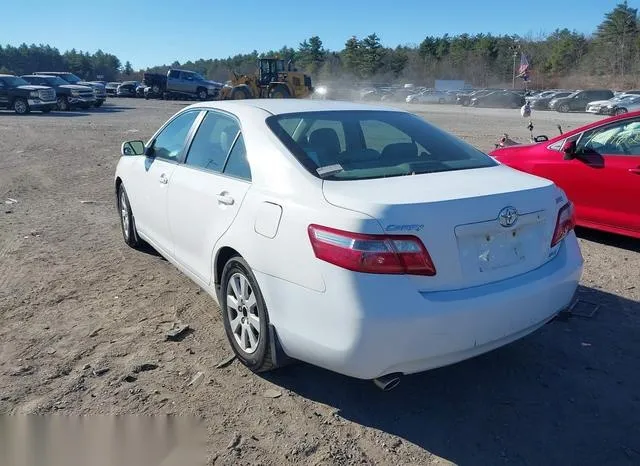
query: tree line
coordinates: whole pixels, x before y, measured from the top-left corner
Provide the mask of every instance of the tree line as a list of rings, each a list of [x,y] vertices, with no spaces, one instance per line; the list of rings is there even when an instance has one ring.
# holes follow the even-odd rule
[[[418,46],[385,47],[376,33],[362,38],[350,37],[340,51],[327,51],[318,35],[305,40],[295,48],[285,46],[278,50],[241,54],[221,59],[203,59],[153,67],[145,71],[164,72],[174,66],[196,71],[210,79],[224,82],[229,79],[232,71],[240,73],[254,73],[259,57],[275,56],[293,61],[298,69],[308,72],[317,81],[331,82],[341,78],[345,83],[375,83],[408,82],[430,86],[435,79],[462,79],[476,86],[506,85],[511,82],[515,68],[519,66],[521,53],[526,56],[531,66],[530,87],[570,87],[607,86],[624,88],[640,85],[640,28],[637,8],[630,8],[625,0],[607,13],[595,32],[588,35],[566,29],[558,29],[543,37],[524,37],[515,35],[467,34],[425,37]],[[86,79],[141,79],[142,69],[135,73],[128,61],[124,64],[114,55],[99,51],[91,53],[73,50],[62,53],[47,45],[23,45],[0,47],[0,71],[21,74],[43,70],[68,70]]]

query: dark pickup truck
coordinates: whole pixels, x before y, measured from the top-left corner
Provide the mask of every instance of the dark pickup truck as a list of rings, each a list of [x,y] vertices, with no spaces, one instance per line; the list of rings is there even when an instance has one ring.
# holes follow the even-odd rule
[[[166,75],[155,73],[144,73],[143,78],[144,84],[149,88],[147,92],[148,97],[154,96],[169,97],[177,95],[182,96],[195,97],[201,100],[215,99],[218,95],[223,85],[222,83],[207,80],[199,74],[191,71],[175,69],[170,69]]]
[[[12,109],[18,114],[26,114],[33,110],[38,110],[47,113],[56,108],[56,91],[50,87],[31,85],[22,78],[12,75],[0,74],[0,108]]]
[[[57,76],[70,84],[86,86],[94,89],[96,94],[96,100],[94,104],[95,107],[99,107],[105,102],[107,95],[105,88],[105,85],[99,82],[89,81],[84,81],[73,73],[67,72],[59,72],[35,72],[34,75],[38,75]]]
[[[48,86],[55,89],[57,98],[57,109],[61,111],[68,111],[77,108],[87,109],[95,105],[96,99],[94,91],[91,87],[69,84],[58,76],[35,75],[26,75],[21,77],[31,84],[36,85]]]

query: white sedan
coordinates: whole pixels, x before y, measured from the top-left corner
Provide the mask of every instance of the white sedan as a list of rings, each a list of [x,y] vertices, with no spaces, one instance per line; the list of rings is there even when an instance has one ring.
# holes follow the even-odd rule
[[[550,181],[511,169],[411,113],[385,107],[320,100],[273,99],[197,103],[183,109],[166,122],[148,142],[130,141],[123,143],[114,181],[124,239],[132,248],[147,242],[213,297],[221,309],[226,333],[237,358],[254,371],[273,369],[288,360],[300,360],[360,379],[373,379],[383,390],[396,386],[401,376],[451,364],[503,346],[540,328],[572,303],[584,262],[574,232],[573,208],[563,192]]]
[[[435,90],[426,90],[419,93],[410,95],[405,98],[406,103],[438,103],[443,104],[452,99],[444,92]]]

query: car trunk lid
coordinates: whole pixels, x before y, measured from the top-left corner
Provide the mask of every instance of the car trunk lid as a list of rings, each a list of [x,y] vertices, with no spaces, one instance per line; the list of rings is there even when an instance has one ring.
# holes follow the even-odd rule
[[[550,248],[558,210],[566,201],[550,181],[500,165],[494,167],[397,177],[347,181],[323,181],[323,190],[326,200],[335,206],[360,212],[376,218],[387,234],[409,234],[420,237],[432,258],[437,272],[433,277],[411,276],[420,291],[451,290],[486,284],[528,272],[544,264],[553,254]],[[505,226],[500,223],[499,215],[506,208],[517,210],[517,220],[511,225],[503,219]]]

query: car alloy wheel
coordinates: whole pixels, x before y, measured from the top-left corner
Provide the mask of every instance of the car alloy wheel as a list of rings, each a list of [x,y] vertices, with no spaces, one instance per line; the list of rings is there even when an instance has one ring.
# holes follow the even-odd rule
[[[122,225],[123,234],[125,238],[125,241],[129,242],[130,232],[130,220],[128,202],[124,189],[120,190],[120,210]]]
[[[226,305],[231,331],[239,348],[246,354],[251,354],[255,352],[259,345],[261,336],[260,321],[256,297],[249,281],[242,273],[236,272],[231,276],[227,285],[226,294]]]
[[[14,109],[17,114],[24,114],[28,113],[29,109],[27,102],[23,99],[17,99],[14,103]]]

